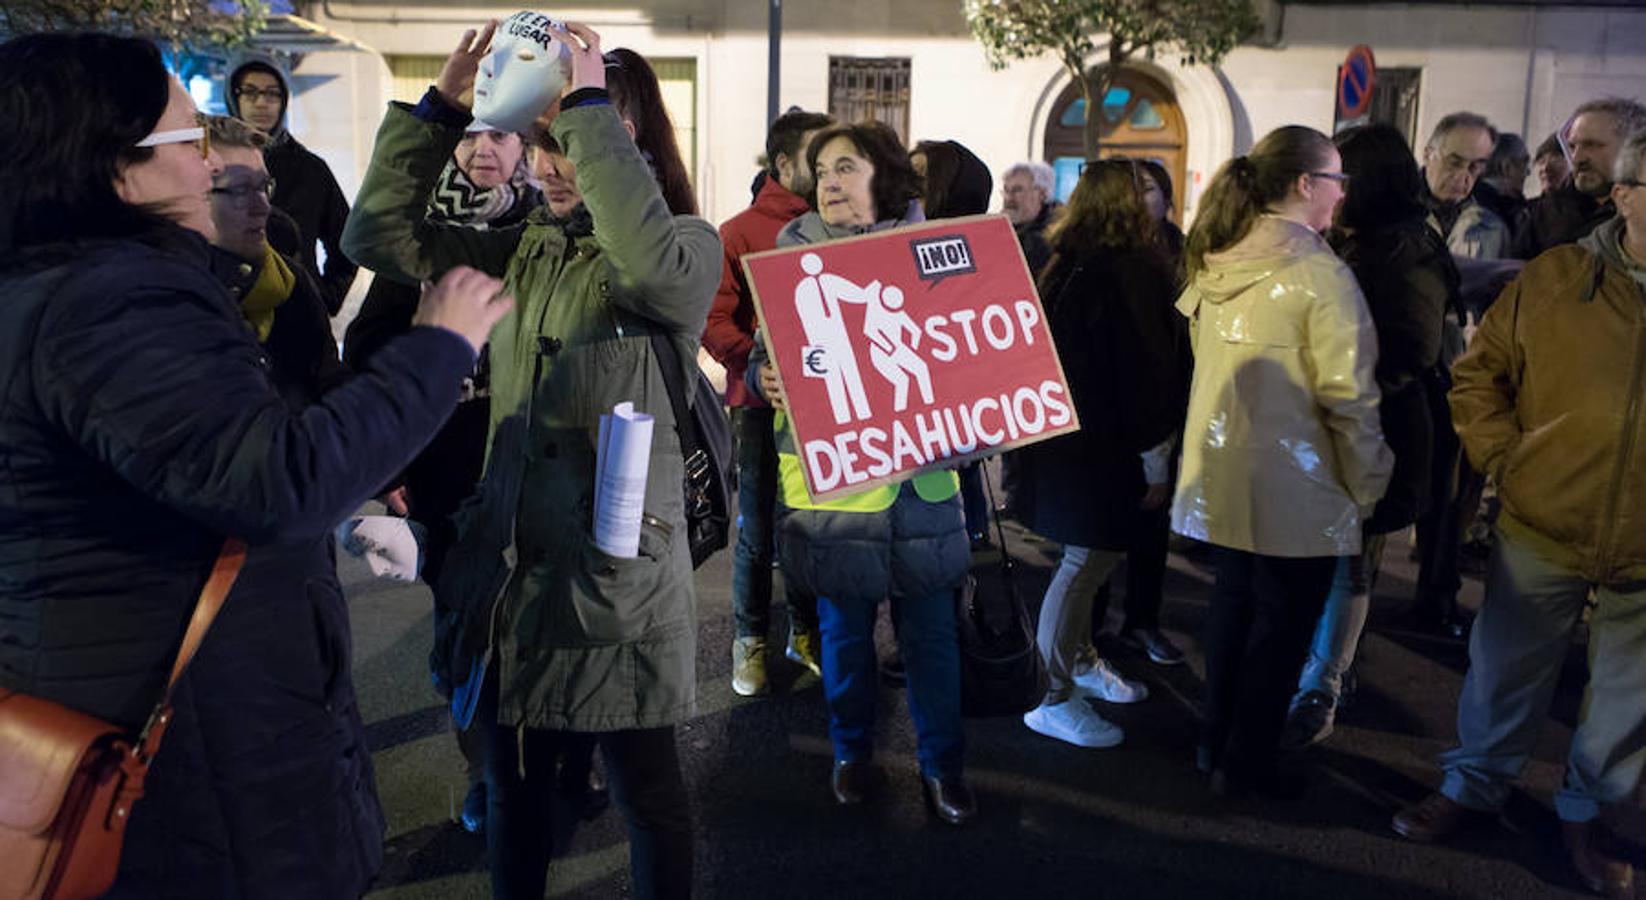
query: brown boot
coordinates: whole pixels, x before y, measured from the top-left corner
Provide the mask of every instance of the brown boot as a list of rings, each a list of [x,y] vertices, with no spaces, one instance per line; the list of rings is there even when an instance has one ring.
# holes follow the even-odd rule
[[[1446,839],[1484,816],[1481,812],[1464,806],[1436,791],[1421,801],[1402,810],[1392,818],[1391,827],[1398,834],[1417,843],[1431,843]]]
[[[1581,882],[1591,891],[1610,898],[1635,898],[1633,868],[1628,861],[1612,856],[1601,847],[1602,829],[1598,821],[1583,822],[1562,822],[1562,831],[1569,858]]]

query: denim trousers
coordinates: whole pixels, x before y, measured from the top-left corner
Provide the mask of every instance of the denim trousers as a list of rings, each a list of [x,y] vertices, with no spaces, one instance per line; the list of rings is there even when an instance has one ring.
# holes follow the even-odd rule
[[[1501,808],[1536,746],[1543,719],[1549,708],[1571,640],[1592,590],[1597,604],[1589,622],[1589,679],[1570,748],[1565,782],[1554,798],[1557,813],[1563,821],[1584,822],[1599,816],[1602,806],[1628,800],[1640,784],[1646,760],[1646,581],[1600,585],[1537,555],[1498,531],[1489,564],[1483,604],[1471,632],[1468,670],[1458,703],[1458,747],[1442,755],[1442,794],[1467,807],[1489,811]]]
[[[1354,661],[1370,610],[1371,599],[1387,535],[1363,535],[1361,555],[1338,557],[1324,608],[1315,629],[1309,656],[1304,665],[1298,684],[1299,695],[1309,691],[1318,691],[1336,700],[1341,696],[1343,679]]]
[[[961,710],[958,638],[954,618],[954,591],[945,591],[923,597],[897,597],[891,606],[896,623],[896,637],[906,674],[908,703],[916,732],[920,770],[927,777],[957,776],[962,773],[965,741]],[[821,620],[823,688],[830,715],[829,729],[837,760],[863,762],[871,760],[878,680],[873,633],[878,602],[819,597],[818,608]]]
[[[484,691],[473,728],[484,733],[488,795],[486,835],[494,900],[539,900],[544,896],[548,868],[556,839],[568,840],[579,810],[568,798],[587,788],[589,751],[595,743],[602,751],[614,801],[627,819],[631,878],[636,898],[683,898],[691,896],[694,840],[689,798],[682,774],[673,726],[592,734],[504,726],[497,723],[497,688],[490,683]]]
[[[1214,762],[1251,770],[1272,766],[1300,666],[1332,582],[1337,557],[1276,557],[1219,547],[1215,588],[1205,621],[1206,691],[1202,745]]]
[[[775,411],[769,408],[743,407],[732,409],[733,434],[737,443],[738,483],[738,522],[732,577],[735,637],[766,637],[770,627],[773,594],[774,518],[778,494],[778,465],[773,426]],[[792,631],[816,631],[818,626],[816,601],[794,586],[785,583],[785,597],[789,610]]]

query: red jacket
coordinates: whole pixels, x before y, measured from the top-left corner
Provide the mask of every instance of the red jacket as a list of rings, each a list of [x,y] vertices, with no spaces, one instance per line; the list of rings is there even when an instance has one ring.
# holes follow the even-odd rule
[[[767,405],[744,385],[744,376],[758,323],[753,298],[740,263],[742,255],[774,249],[777,235],[783,226],[809,210],[806,200],[783,187],[776,178],[767,177],[752,206],[723,223],[720,230],[724,251],[722,278],[707,319],[701,345],[727,369],[726,399],[729,406],[760,407]]]

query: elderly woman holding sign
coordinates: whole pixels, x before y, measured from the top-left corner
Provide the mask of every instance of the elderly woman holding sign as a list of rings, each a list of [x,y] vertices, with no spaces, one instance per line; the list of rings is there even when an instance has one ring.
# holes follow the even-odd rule
[[[521,12],[496,32],[468,33],[418,107],[392,106],[380,128],[372,162],[344,236],[346,248],[360,263],[403,280],[417,280],[463,262],[503,275],[522,305],[500,324],[491,344],[491,424],[484,482],[456,517],[457,537],[435,590],[461,617],[444,668],[454,691],[454,712],[484,734],[488,792],[487,836],[495,897],[543,897],[554,821],[570,812],[556,785],[556,768],[598,741],[604,753],[616,800],[628,819],[634,893],[641,897],[688,895],[692,871],[692,826],[675,741],[675,725],[694,713],[696,621],[682,486],[684,467],[655,332],[673,346],[679,380],[686,384],[721,270],[722,250],[714,227],[699,219],[653,69],[633,51],[600,52],[598,35],[585,27]],[[471,119],[469,94],[486,122],[521,131],[548,108],[557,112],[548,130],[560,149],[583,204],[557,217],[555,199],[518,226],[484,231],[425,221],[427,197]],[[600,416],[626,401],[654,418],[637,554],[617,556],[596,544],[591,527]],[[569,84],[555,82],[564,72],[537,63],[569,56]]]
[[[835,757],[831,778],[833,796],[842,806],[865,803],[873,789],[872,742],[876,683],[873,627],[879,602],[891,595],[901,653],[908,675],[909,702],[918,737],[918,758],[927,802],[939,819],[959,825],[975,816],[976,803],[962,776],[964,741],[960,707],[959,660],[952,599],[967,570],[969,554],[956,477],[951,471],[930,473],[844,497],[814,503],[807,492],[792,430],[781,411],[777,420],[781,496],[777,519],[779,553],[786,580],[818,598],[822,635],[822,669]],[[920,182],[895,134],[883,124],[867,123],[823,131],[813,140],[808,160],[817,176],[812,211],[791,222],[778,236],[779,247],[811,244],[921,222]],[[757,342],[745,378],[780,411],[785,409],[783,390],[762,342]]]

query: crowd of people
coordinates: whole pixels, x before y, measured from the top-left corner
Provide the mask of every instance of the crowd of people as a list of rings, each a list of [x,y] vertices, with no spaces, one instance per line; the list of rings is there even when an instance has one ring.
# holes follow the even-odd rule
[[[745,698],[767,694],[773,622],[787,628],[781,656],[820,680],[833,754],[826,790],[839,805],[872,804],[883,787],[872,746],[879,680],[906,682],[925,803],[940,822],[962,826],[980,814],[968,782],[954,598],[1000,513],[1062,548],[1033,636],[1049,677],[1023,726],[1051,740],[1104,749],[1125,739],[1094,703],[1143,703],[1148,690],[1097,651],[1111,591],[1125,594],[1119,638],[1155,666],[1182,665],[1186,652],[1159,627],[1170,535],[1209,551],[1217,574],[1204,621],[1205,692],[1195,761],[1212,792],[1295,798],[1308,788],[1291,752],[1325,741],[1353,684],[1354,664],[1388,538],[1415,526],[1420,571],[1411,615],[1468,645],[1470,663],[1439,788],[1390,823],[1411,841],[1442,841],[1500,809],[1531,754],[1574,633],[1586,622],[1590,678],[1556,808],[1574,874],[1595,893],[1633,897],[1635,875],[1601,824],[1606,807],[1632,802],[1646,764],[1646,462],[1646,106],[1611,97],[1584,103],[1536,152],[1471,111],[1444,115],[1419,149],[1394,127],[1278,128],[1217,169],[1186,235],[1173,224],[1175,185],[1158,160],[1091,159],[1061,204],[1048,165],[1024,160],[1001,171],[999,196],[1033,275],[1082,429],[1006,455],[996,500],[976,462],[821,501],[809,495],[742,257],[987,211],[996,192],[989,165],[953,139],[906,145],[889,126],[794,109],[771,123],[750,207],[716,228],[701,218],[651,64],[581,25],[545,25],[569,54],[567,88],[525,133],[475,118],[475,85],[497,25],[467,32],[419,103],[390,105],[352,206],[322,162],[285,129],[290,83],[271,61],[246,61],[227,80],[228,116],[202,116],[151,43],[94,33],[14,37],[0,51],[0,494],[0,687],[141,730],[224,537],[249,541],[249,560],[174,696],[175,714],[133,814],[113,896],[360,896],[382,864],[384,823],[352,682],[348,612],[334,567],[335,528],[372,496],[415,525],[436,611],[430,666],[469,770],[462,826],[485,835],[495,897],[543,897],[555,835],[613,801],[627,821],[634,892],[647,898],[690,895],[695,835],[675,729],[696,714],[698,617],[671,382],[692,377],[699,346],[725,366],[738,469],[730,686]],[[656,418],[637,556],[612,556],[590,530],[600,416],[626,400]],[[1458,610],[1460,559],[1486,552],[1485,601],[1472,622]],[[339,354],[331,328],[359,265],[376,274]],[[897,648],[882,659],[873,635],[884,601]]]

